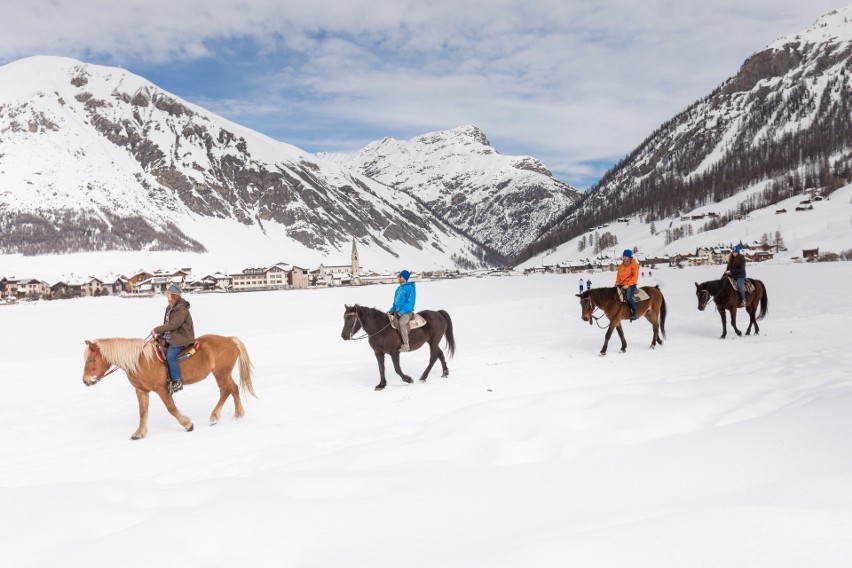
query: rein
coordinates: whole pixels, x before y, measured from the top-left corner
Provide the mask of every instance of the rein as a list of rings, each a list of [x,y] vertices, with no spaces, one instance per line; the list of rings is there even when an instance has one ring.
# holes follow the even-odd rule
[[[91,364],[91,372],[93,375],[95,374],[97,357],[100,353],[99,347],[95,344],[95,349],[90,349],[92,353]],[[93,379],[91,384],[95,384],[109,375],[113,373],[119,369],[119,367],[111,363],[111,367],[102,375]]]
[[[367,333],[364,325],[360,318],[357,310],[353,310],[352,312],[345,312],[344,317],[354,316],[354,320],[350,332],[350,340],[357,340],[366,339],[374,336],[381,332],[391,325],[390,321],[383,327],[377,331],[371,334]],[[354,336],[356,324],[360,324],[363,331],[364,331],[364,335],[357,337]]]
[[[94,348],[90,348],[92,355],[90,360],[91,364],[91,374],[95,375],[97,357],[100,353],[100,347],[93,343]],[[102,375],[93,379],[90,385],[94,385],[121,368],[112,363],[109,369]],[[145,344],[150,342],[155,338],[152,332],[146,338]]]
[[[609,327],[609,323],[604,326],[601,326],[599,320],[604,316],[595,316],[594,313],[599,309],[603,310],[595,303],[589,294],[586,299],[589,303],[590,308],[589,315],[589,323],[591,327],[593,321],[601,329],[605,329]]]

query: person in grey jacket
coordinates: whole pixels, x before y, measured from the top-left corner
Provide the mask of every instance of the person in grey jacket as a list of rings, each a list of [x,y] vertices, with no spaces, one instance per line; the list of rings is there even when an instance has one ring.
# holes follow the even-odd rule
[[[167,291],[168,305],[165,312],[163,325],[154,328],[152,333],[155,337],[162,334],[166,339],[168,344],[167,357],[166,356],[169,371],[170,385],[170,392],[172,393],[182,390],[181,374],[177,356],[186,347],[194,344],[195,338],[193,322],[189,311],[190,303],[182,298],[182,292],[179,286],[172,284]]]

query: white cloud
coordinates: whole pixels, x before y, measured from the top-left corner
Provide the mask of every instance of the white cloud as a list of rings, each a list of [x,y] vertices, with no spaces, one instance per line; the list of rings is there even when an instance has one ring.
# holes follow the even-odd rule
[[[317,131],[311,138],[337,144],[343,139],[357,140],[352,131],[402,133],[405,137],[471,122],[483,128],[499,151],[534,154],[565,179],[586,176],[591,164],[625,155],[657,126],[735,73],[745,58],[782,35],[801,30],[835,6],[828,0],[725,0],[710,2],[657,0],[588,2],[577,0],[331,1],[246,0],[242,2],[172,1],[55,0],[5,6],[0,29],[0,57],[6,61],[37,53],[59,54],[130,68],[218,58],[237,65],[256,57],[273,64],[227,94],[195,96],[193,100],[248,124],[264,124],[266,132],[308,131],[336,124],[344,134],[337,142],[334,130]],[[231,41],[247,41],[253,49],[222,50]]]

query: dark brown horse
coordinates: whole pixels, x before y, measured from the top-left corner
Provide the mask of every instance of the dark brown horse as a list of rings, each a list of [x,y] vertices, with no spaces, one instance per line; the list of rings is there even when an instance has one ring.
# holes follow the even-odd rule
[[[588,321],[591,325],[593,321],[600,318],[593,314],[597,309],[601,309],[609,322],[603,346],[600,352],[602,356],[606,354],[608,343],[615,329],[618,333],[622,346],[620,352],[626,352],[627,344],[620,321],[631,317],[629,305],[621,301],[615,287],[590,288],[581,294],[576,294],[580,299],[583,321]],[[645,286],[640,288],[650,295],[649,300],[636,301],[637,309],[637,317],[645,317],[653,325],[653,336],[650,349],[663,343],[660,337],[660,332],[665,337],[665,324],[667,309],[664,297],[658,287]]]
[[[386,387],[385,368],[385,355],[390,354],[396,373],[407,383],[412,383],[412,378],[404,374],[400,366],[400,354],[401,338],[398,330],[391,327],[387,313],[373,308],[356,306],[345,306],[343,329],[341,335],[344,340],[369,338],[369,343],[375,353],[380,373],[380,381],[374,390],[382,390]],[[452,320],[447,312],[443,310],[436,311],[424,310],[417,313],[428,322],[425,326],[410,330],[409,335],[410,350],[414,351],[428,343],[430,350],[430,361],[419,380],[425,381],[436,360],[440,359],[443,371],[442,377],[448,377],[449,371],[444,354],[438,344],[445,335],[449,357],[453,357],[455,349]],[[352,337],[362,328],[366,335],[359,337]]]
[[[160,397],[168,410],[188,432],[194,428],[191,420],[180,413],[168,391],[167,366],[156,357],[154,343],[140,339],[109,338],[85,341],[83,383],[90,387],[118,368],[123,370],[136,391],[139,404],[140,421],[137,429],[130,438],[136,440],[146,436],[149,399],[149,393],[154,392]],[[197,338],[198,348],[193,356],[179,363],[183,385],[198,383],[212,372],[219,386],[220,397],[210,416],[210,425],[218,423],[222,408],[228,396],[233,396],[235,407],[235,418],[241,418],[244,413],[238,388],[232,377],[232,372],[239,359],[240,383],[243,391],[255,396],[251,379],[252,365],[244,344],[236,337],[227,337],[216,335],[205,335]]]
[[[721,318],[723,329],[721,340],[727,336],[727,326],[725,310],[730,312],[731,325],[738,336],[743,335],[736,325],[736,314],[740,299],[738,291],[728,281],[726,277],[721,280],[711,280],[701,284],[695,283],[699,310],[703,311],[710,301],[714,301]],[[758,320],[764,318],[768,311],[768,297],[765,286],[760,280],[752,279],[746,279],[754,284],[754,292],[746,294],[746,302],[745,309],[749,315],[750,321],[745,335],[750,335],[753,325],[755,334],[759,334]],[[759,305],[760,313],[756,316]]]

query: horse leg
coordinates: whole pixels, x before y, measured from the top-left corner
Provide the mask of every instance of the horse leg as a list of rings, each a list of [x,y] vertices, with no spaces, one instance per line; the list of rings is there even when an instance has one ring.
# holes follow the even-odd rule
[[[157,394],[159,395],[170,414],[172,414],[185,429],[185,430],[189,432],[193,431],[194,427],[191,419],[181,414],[175,405],[173,397],[166,392],[166,388],[165,385],[156,390]]]
[[[438,357],[440,362],[442,366],[442,377],[449,377],[449,371],[445,357],[443,351],[438,347]]]
[[[609,341],[612,335],[613,331],[619,323],[617,320],[612,320],[610,324],[605,335],[605,340],[602,348],[600,352],[600,356],[605,356],[608,346]],[[619,332],[622,338],[622,342],[624,342],[623,333],[620,329],[620,324],[619,326]]]
[[[380,351],[374,351],[375,355],[377,359],[380,376],[380,381],[378,385],[377,384],[374,390],[380,391],[386,387],[385,370],[385,354]]]
[[[754,327],[756,336],[759,332],[759,330],[756,319],[756,315],[757,303],[747,302],[746,310],[749,316],[749,325],[746,332],[746,336],[750,336],[752,327]],[[754,293],[753,296],[757,296]]]
[[[395,351],[390,353],[393,365],[396,372],[401,378],[405,383],[412,383],[413,379],[409,376],[404,374],[401,368],[400,364],[400,360],[399,351]]]
[[[655,348],[656,344],[662,344],[659,338],[659,326],[658,317],[652,316],[652,312],[649,310],[646,315],[646,318],[651,322],[653,332],[652,341],[650,346],[651,350]]]
[[[419,380],[425,382],[434,364],[438,358],[438,353],[440,350],[436,342],[430,345],[430,360],[428,365]]]
[[[726,314],[724,308],[718,308],[718,312],[720,315],[722,323],[723,331],[720,339],[725,339],[727,334],[727,325]]]
[[[731,325],[732,327],[738,336],[742,336],[742,332],[737,328],[736,321],[736,315],[737,309],[736,307],[732,307],[731,309],[730,307]]]
[[[616,324],[616,331],[617,331],[622,344],[620,351],[622,353],[626,352],[627,346],[625,335],[624,336],[623,328],[620,321]]]
[[[220,372],[214,373],[220,392],[220,397],[210,416],[210,426],[217,424],[220,418],[221,412],[228,396],[233,396],[235,405],[235,418],[239,418],[243,416],[244,412],[239,396],[239,389],[232,377],[232,369],[226,373]]]
[[[147,432],[147,424],[149,401],[149,392],[138,388],[136,388],[136,392],[138,400],[140,419],[138,429],[131,435],[131,440],[137,440],[143,438]]]

